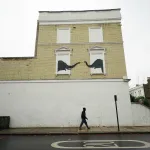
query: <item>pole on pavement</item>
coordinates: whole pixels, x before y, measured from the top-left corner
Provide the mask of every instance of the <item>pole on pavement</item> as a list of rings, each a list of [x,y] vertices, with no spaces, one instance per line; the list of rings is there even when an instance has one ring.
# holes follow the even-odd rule
[[[118,112],[117,103],[117,95],[114,95],[115,104],[116,110],[117,121],[118,129],[118,133],[120,131],[119,122]]]

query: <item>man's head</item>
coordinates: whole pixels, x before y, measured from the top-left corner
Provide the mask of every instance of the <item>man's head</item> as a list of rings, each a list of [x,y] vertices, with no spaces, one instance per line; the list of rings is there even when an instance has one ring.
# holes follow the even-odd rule
[[[83,111],[86,111],[86,108],[84,106]]]

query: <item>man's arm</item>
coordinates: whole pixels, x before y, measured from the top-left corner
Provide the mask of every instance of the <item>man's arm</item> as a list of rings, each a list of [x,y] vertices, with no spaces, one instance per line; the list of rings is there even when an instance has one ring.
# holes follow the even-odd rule
[[[85,115],[85,119],[89,120],[88,119],[86,116],[86,112]]]

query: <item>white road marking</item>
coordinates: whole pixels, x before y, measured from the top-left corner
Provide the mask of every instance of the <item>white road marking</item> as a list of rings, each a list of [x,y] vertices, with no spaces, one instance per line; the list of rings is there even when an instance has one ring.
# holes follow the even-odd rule
[[[127,149],[142,148],[150,148],[150,143],[144,141],[134,140],[80,140],[82,141],[78,140],[74,140],[72,141],[60,141],[52,143],[51,145],[53,148],[64,149],[92,149],[90,148],[95,149],[115,149],[113,148],[118,149]],[[125,147],[121,146],[123,147],[119,147],[115,142],[133,142],[139,144],[137,143],[142,144],[144,145],[142,146],[133,146],[127,147],[127,146]],[[69,143],[79,143],[77,142],[82,143],[83,143],[83,147],[69,147],[61,146],[58,144]]]
[[[83,142],[86,143],[82,146],[87,147],[95,148],[93,147],[95,146],[108,147],[112,147],[112,145],[115,149],[116,148],[119,146],[113,142],[92,142],[94,143],[90,142]]]

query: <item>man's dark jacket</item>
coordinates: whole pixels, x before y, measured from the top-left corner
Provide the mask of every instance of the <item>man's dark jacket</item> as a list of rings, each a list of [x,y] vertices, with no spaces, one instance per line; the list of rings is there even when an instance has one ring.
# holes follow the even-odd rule
[[[82,111],[81,116],[82,119],[85,120],[87,119],[85,111]]]

